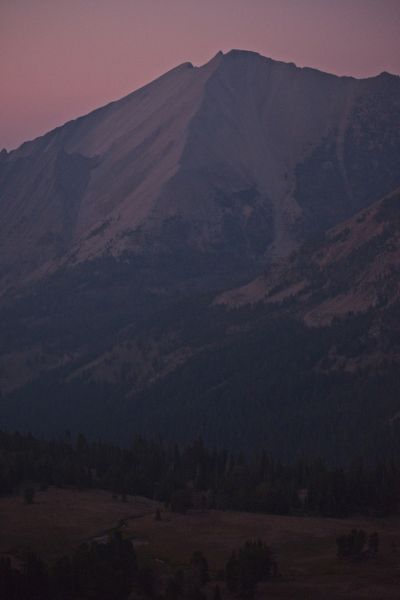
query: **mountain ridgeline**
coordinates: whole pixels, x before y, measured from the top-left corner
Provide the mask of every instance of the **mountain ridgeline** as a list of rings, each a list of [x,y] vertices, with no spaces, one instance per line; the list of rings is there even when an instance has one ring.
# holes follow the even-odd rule
[[[396,452],[400,386],[397,375],[399,359],[400,157],[400,78],[386,73],[364,80],[336,76],[275,61],[250,52],[219,53],[202,68],[185,63],[134,93],[67,124],[0,157],[0,416],[4,425],[51,433],[68,429],[125,441],[135,432],[160,433],[169,438],[188,441],[200,433],[208,443],[245,449],[261,446],[284,458],[317,453],[343,461],[361,453],[386,454]]]

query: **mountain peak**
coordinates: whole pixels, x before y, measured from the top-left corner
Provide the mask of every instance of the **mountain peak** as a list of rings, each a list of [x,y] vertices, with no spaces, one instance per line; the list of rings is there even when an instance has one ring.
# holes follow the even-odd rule
[[[0,282],[3,272],[13,283],[41,277],[44,269],[58,268],[60,260],[82,262],[112,251],[116,255],[148,251],[143,237],[157,239],[159,255],[175,241],[184,246],[186,239],[194,253],[199,248],[227,248],[253,267],[259,260],[287,254],[298,243],[299,231],[309,234],[336,224],[385,191],[383,173],[387,173],[391,187],[398,183],[398,136],[396,108],[400,91],[395,79],[386,74],[360,88],[358,82],[271,59],[249,50],[232,49],[225,53],[220,51],[206,64],[195,68],[186,61],[133,93],[68,123],[8,154],[0,154],[1,215],[0,222]],[[368,149],[356,170],[350,158],[358,147],[357,131],[368,132]],[[389,160],[383,148],[393,148],[393,159]],[[375,99],[376,90],[384,89],[385,93]],[[321,175],[315,182],[314,170]],[[389,117],[380,121],[382,113]]]
[[[203,66],[222,63],[223,65],[226,61],[241,60],[239,59],[250,61],[255,60],[259,60],[272,61],[272,59],[263,56],[259,53],[254,51],[238,49],[231,49],[230,51],[224,52],[220,50]]]
[[[241,58],[239,57],[246,58],[266,58],[259,53],[254,51],[240,49],[236,49],[234,48],[229,51],[224,55],[228,58]]]
[[[400,76],[389,72],[387,71],[382,71],[377,77],[381,78],[382,79],[399,79]]]
[[[181,70],[186,69],[193,69],[194,67],[194,65],[189,61],[185,61],[179,65],[174,69],[172,70],[176,70],[181,69]]]

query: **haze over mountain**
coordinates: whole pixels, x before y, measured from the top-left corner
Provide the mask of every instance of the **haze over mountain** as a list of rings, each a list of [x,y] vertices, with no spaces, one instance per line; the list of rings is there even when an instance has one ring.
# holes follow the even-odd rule
[[[398,313],[398,189],[400,185],[400,78],[386,73],[362,81],[270,60],[255,53],[236,50],[218,55],[201,68],[185,63],[130,95],[67,124],[0,157],[0,358],[3,422],[41,429],[74,428],[127,436],[135,429],[176,434],[182,423],[187,434],[200,431],[213,442],[221,438],[231,444],[264,443],[259,419],[268,414],[267,434],[275,441],[288,429],[288,449],[307,428],[307,418],[320,425],[318,440],[305,435],[302,442],[332,453],[342,439],[339,434],[324,439],[334,401],[351,388],[347,374],[367,365],[382,371],[385,361],[397,362],[399,350],[389,334],[389,324]],[[346,329],[357,336],[367,323],[383,330],[375,356],[368,335],[350,362]],[[396,388],[392,388],[376,425],[394,417]],[[314,406],[313,394],[318,383],[322,405]],[[336,367],[320,369],[324,357]],[[363,407],[355,400],[352,409],[358,414]],[[336,335],[342,338],[342,350],[337,348]],[[313,238],[313,249],[303,244]],[[314,241],[330,229],[323,241]]]

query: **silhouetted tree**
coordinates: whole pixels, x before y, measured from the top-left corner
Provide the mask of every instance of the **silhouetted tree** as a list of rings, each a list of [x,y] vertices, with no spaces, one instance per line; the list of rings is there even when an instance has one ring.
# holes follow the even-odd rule
[[[238,552],[231,555],[226,565],[225,574],[227,586],[231,593],[245,599],[250,599],[254,597],[258,582],[267,581],[277,576],[277,564],[269,548],[260,540],[253,542],[248,542],[240,548]]]
[[[26,504],[31,504],[34,502],[35,492],[34,488],[30,487],[28,487],[24,489],[23,497]]]

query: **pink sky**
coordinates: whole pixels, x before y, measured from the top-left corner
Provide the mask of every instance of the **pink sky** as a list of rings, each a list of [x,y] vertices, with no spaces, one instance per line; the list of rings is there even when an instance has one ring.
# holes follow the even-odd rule
[[[314,67],[331,72],[362,77],[374,75],[384,70],[400,74],[400,0],[0,0],[0,147],[13,148],[25,140],[33,138],[66,121],[131,92],[181,62],[190,61],[197,65],[205,62],[217,52],[237,48],[253,50],[276,59]]]

